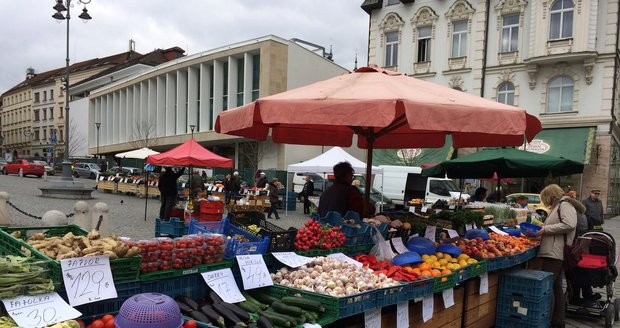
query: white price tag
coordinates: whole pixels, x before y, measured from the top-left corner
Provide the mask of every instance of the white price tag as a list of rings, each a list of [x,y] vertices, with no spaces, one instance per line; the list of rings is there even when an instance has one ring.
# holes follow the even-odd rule
[[[331,254],[327,255],[327,257],[340,260],[354,265],[357,267],[361,267],[364,265],[363,264],[349,257],[342,253],[333,253],[335,254]]]
[[[414,213],[415,213],[415,207],[414,206],[410,206],[409,208],[409,212]]]
[[[32,296],[24,296],[8,299],[2,299],[7,312],[12,319],[21,327],[34,328],[43,327],[64,321],[80,317],[83,314],[70,306],[55,292],[54,293]]]
[[[454,289],[452,288],[448,288],[450,289],[443,290],[442,293],[443,300],[444,304],[444,308],[446,308],[446,309],[454,305],[455,304],[454,297]]]
[[[364,315],[365,328],[380,328],[381,326],[381,308],[375,308],[373,309],[365,312]]]
[[[465,230],[468,231],[473,229],[473,225],[471,224],[465,224]]]
[[[489,286],[488,283],[488,273],[484,272],[486,273],[481,274],[480,277],[480,283],[479,294],[482,295],[488,293]]]
[[[305,328],[320,328],[322,327],[318,324],[304,323],[302,327]]]
[[[86,257],[64,259],[60,261],[62,272],[63,281],[65,286],[69,302],[71,306],[75,306],[95,302],[102,300],[116,298],[117,294],[112,275],[108,256],[88,256]]]
[[[209,185],[207,188],[207,191],[212,191],[214,187],[213,185]]]
[[[391,239],[391,242],[395,250],[400,254],[407,252],[410,252],[404,244],[401,237],[396,237]]]
[[[261,254],[255,255],[237,255],[236,258],[241,273],[244,291],[246,290],[274,285],[263,258]]]
[[[507,235],[509,234],[505,232],[498,228],[494,226],[489,226],[490,230],[500,235]]]
[[[459,237],[459,235],[457,231],[452,229],[444,229],[447,230],[449,237],[450,238],[455,238]]]
[[[423,302],[422,306],[423,308],[422,312],[423,318],[423,322],[426,322],[432,319],[433,315],[434,307],[434,301],[433,294],[422,297],[423,298]]]
[[[277,260],[286,265],[293,268],[296,268],[311,262],[315,259],[309,257],[301,256],[293,252],[273,252],[272,254]]]
[[[219,270],[201,273],[203,278],[207,284],[224,302],[231,303],[235,303],[247,300],[241,293],[235,281],[234,277],[230,268],[229,268]]]
[[[428,211],[428,207],[426,206],[422,206],[421,211],[422,213],[426,213]]]
[[[397,323],[396,328],[408,328],[409,326],[409,301],[404,301],[406,302],[398,303],[397,306],[397,310],[396,321]]]
[[[431,240],[431,241],[435,241],[436,231],[436,226],[427,226],[426,228],[424,237]]]

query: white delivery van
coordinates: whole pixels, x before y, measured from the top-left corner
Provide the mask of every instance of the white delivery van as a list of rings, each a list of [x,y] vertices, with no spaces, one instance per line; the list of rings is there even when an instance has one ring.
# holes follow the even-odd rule
[[[382,165],[378,167],[383,168],[383,175],[377,174],[373,185],[376,189],[381,190],[384,195],[390,198],[395,205],[407,205],[409,200],[416,198],[424,198],[426,203],[435,203],[438,199],[447,200],[460,197],[467,200],[470,195],[461,192],[453,180],[445,178],[422,177],[421,173],[422,169],[419,167]]]

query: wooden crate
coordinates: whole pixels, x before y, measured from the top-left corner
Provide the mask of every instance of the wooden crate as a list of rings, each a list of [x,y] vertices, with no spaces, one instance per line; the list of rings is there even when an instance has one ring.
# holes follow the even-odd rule
[[[432,319],[424,323],[422,318],[422,301],[415,303],[413,299],[409,301],[409,318],[410,326],[418,328],[435,328],[439,327],[444,328],[460,328],[462,324],[462,318],[464,302],[464,287],[458,287],[454,289],[454,297],[455,305],[447,309],[444,308],[442,293],[438,293],[434,295],[434,310]],[[389,307],[392,311],[387,311],[383,307],[381,327],[396,327],[396,314],[395,307]]]
[[[131,183],[119,182],[117,185],[117,190],[118,192],[129,193],[138,194],[139,192],[138,184]]]
[[[488,277],[489,287],[488,293],[481,295],[479,293],[480,279],[478,278],[468,280],[465,287],[466,291],[464,302],[463,323],[463,327],[468,328],[489,328],[495,326],[496,305],[499,286],[499,273],[489,273]]]
[[[151,197],[159,197],[162,195],[161,194],[157,186],[148,186],[148,196]],[[138,190],[137,195],[140,197],[145,197],[146,195],[146,187],[143,183],[138,186]]]
[[[97,189],[102,191],[111,193],[117,191],[117,183],[111,180],[109,181],[103,181],[99,180],[97,184]]]

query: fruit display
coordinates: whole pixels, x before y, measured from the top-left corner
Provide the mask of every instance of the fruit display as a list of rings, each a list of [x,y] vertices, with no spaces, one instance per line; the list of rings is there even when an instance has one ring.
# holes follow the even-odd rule
[[[345,240],[345,235],[340,231],[340,227],[321,226],[317,221],[310,219],[305,223],[303,227],[298,230],[295,240],[294,247],[298,250],[321,249],[327,249],[343,247]]]
[[[408,201],[409,205],[415,206],[416,205],[422,205],[424,203],[424,199],[418,198],[414,198]]]
[[[0,257],[0,298],[11,298],[23,295],[36,295],[48,293],[54,291],[54,283],[48,276],[47,262],[40,260],[36,260],[31,258],[7,255]]]
[[[374,289],[396,286],[400,283],[384,274],[374,274],[374,270],[367,267],[359,267],[339,260],[326,257],[317,257],[313,261],[294,270],[291,270],[285,267],[271,274],[273,282],[281,285],[324,294],[337,297],[343,297]]]
[[[224,236],[217,234],[206,234],[202,235],[189,235],[173,239],[166,237],[155,238],[148,240],[140,240],[135,243],[140,250],[142,255],[140,269],[141,273],[147,273],[160,270],[179,269],[188,269],[198,265],[215,263],[223,260],[225,251],[224,244]]]
[[[445,254],[441,252],[438,252],[434,255],[421,255],[424,262],[411,266],[406,266],[406,269],[424,278],[437,277],[450,274],[454,271],[458,270],[471,264],[477,263],[477,261],[466,254],[462,254],[454,257],[449,254]]]
[[[456,245],[467,255],[479,258],[493,258],[517,254],[523,252],[532,247],[538,245],[538,242],[525,238],[506,235],[501,235],[493,232],[489,234],[489,239],[484,240],[480,237],[473,239],[462,239],[456,242]]]
[[[392,279],[398,281],[405,282],[409,282],[418,280],[421,278],[419,274],[416,274],[407,269],[403,266],[393,264],[388,261],[378,261],[374,255],[368,255],[362,254],[353,258],[357,261],[363,264],[363,266],[372,269],[377,276],[383,274]]]

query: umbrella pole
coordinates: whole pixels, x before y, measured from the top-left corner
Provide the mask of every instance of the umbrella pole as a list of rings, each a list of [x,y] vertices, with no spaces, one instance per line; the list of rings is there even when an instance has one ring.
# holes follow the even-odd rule
[[[366,172],[365,187],[364,199],[363,210],[363,215],[368,214],[369,210],[370,193],[371,191],[370,179],[372,172],[373,151],[374,137],[375,136],[371,136],[367,138],[368,145],[367,152]]]
[[[146,222],[147,218],[147,214],[148,198],[148,173],[145,166],[144,172],[145,170],[145,204],[144,219]]]

